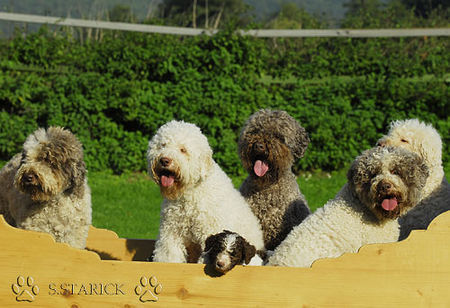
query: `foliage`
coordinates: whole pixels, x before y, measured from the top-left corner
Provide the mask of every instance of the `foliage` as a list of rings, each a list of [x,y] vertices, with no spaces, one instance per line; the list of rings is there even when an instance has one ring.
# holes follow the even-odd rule
[[[246,17],[246,12],[251,8],[242,0],[196,0],[192,1],[178,0],[164,0],[159,6],[160,13],[161,17],[167,20],[166,24],[181,26],[211,28],[217,29],[221,25],[225,25],[231,21],[237,22],[241,26],[248,21]]]
[[[244,173],[238,158],[236,144],[240,129],[250,114],[261,108],[285,109],[309,131],[311,142],[304,158],[295,165],[298,170],[333,170],[342,168],[363,150],[375,144],[393,119],[416,117],[433,124],[441,133],[444,143],[444,160],[449,161],[449,106],[448,75],[450,60],[448,39],[436,37],[420,38],[336,39],[312,38],[272,41],[237,35],[233,26],[213,36],[183,37],[119,32],[106,34],[101,41],[91,41],[81,44],[64,33],[51,33],[44,28],[37,34],[16,37],[10,41],[0,41],[0,160],[7,160],[19,151],[27,135],[39,126],[60,125],[71,129],[84,144],[86,160],[90,170],[112,170],[116,173],[146,170],[145,153],[148,141],[160,125],[172,119],[183,120],[197,124],[208,138],[217,161],[230,175],[240,175]],[[412,24],[425,22],[412,14],[405,17]]]
[[[416,18],[415,13],[417,13],[416,7],[410,4],[414,1],[404,0],[392,0],[385,4],[380,0],[351,0],[344,5],[347,7],[346,17],[342,23],[342,28],[403,28],[426,27],[448,27],[449,8],[442,10],[440,6],[434,9],[430,8],[426,14],[420,14]]]
[[[292,3],[284,3],[279,12],[271,19],[267,25],[267,28],[272,29],[314,29],[320,27],[320,23],[303,9],[299,8],[296,4]]]
[[[119,5],[114,6],[113,8],[108,11],[109,20],[115,22],[135,22],[137,18],[136,18],[132,12],[130,7],[128,6],[119,4]]]
[[[423,17],[429,17],[435,13],[436,11],[440,11],[448,17],[450,12],[450,5],[449,1],[445,0],[401,0],[407,7],[413,8],[416,14]]]

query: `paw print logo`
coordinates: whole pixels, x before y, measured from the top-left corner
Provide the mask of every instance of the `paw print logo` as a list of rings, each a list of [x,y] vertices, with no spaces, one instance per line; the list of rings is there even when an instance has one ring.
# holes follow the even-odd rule
[[[34,280],[33,277],[29,276],[25,278],[22,276],[18,276],[17,279],[16,283],[12,283],[12,290],[13,292],[16,296],[16,301],[21,302],[25,301],[28,302],[33,302],[35,299],[35,295],[36,297],[39,293],[39,288],[38,286],[34,284]]]
[[[135,293],[139,296],[139,300],[144,303],[147,302],[154,302],[158,301],[158,296],[156,296],[162,292],[162,285],[158,282],[156,277],[152,276],[148,278],[144,276],[140,278],[140,282],[135,288]]]

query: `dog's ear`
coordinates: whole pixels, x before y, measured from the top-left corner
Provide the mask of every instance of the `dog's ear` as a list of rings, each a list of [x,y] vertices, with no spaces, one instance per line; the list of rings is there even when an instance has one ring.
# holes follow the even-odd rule
[[[244,239],[243,240],[244,245],[243,254],[243,258],[244,264],[249,264],[251,260],[255,255],[256,254],[256,250],[255,246],[254,246],[249,243]]]
[[[205,242],[205,247],[204,251],[206,252],[210,250],[215,246],[220,235],[220,234],[221,233],[208,236]]]
[[[293,148],[293,153],[294,159],[298,159],[304,156],[304,154],[310,142],[310,139],[308,134],[305,129],[301,126],[299,125],[296,131],[295,140],[295,144]]]
[[[86,167],[84,160],[80,160],[76,162],[76,165],[74,175],[74,182],[77,186],[82,184],[83,186],[86,175],[87,172]]]
[[[68,168],[71,168],[71,172],[70,177],[71,175],[70,184],[70,189],[72,193],[80,197],[84,194],[84,186],[85,178],[87,173],[86,166],[85,162],[83,160],[80,160],[76,161],[72,161],[71,163],[72,165]]]
[[[201,154],[199,158],[200,160],[200,180],[202,180],[207,177],[214,165],[214,161],[212,155],[212,151],[210,148],[209,150]]]
[[[422,157],[412,152],[404,152],[396,167],[396,168],[402,176],[402,178],[408,182],[408,186],[418,186],[419,190],[423,188],[429,175],[429,168],[425,163]]]
[[[347,173],[347,180],[349,187],[353,190],[355,186],[355,183],[360,183],[361,181],[364,177],[365,176],[360,173],[364,170],[364,168],[362,169],[360,168],[361,162],[364,158],[362,154],[353,161]]]
[[[425,162],[422,160],[419,161],[417,165],[417,173],[418,173],[417,177],[420,177],[420,175],[423,179],[423,185],[425,186],[427,178],[429,177],[430,173],[429,169]]]

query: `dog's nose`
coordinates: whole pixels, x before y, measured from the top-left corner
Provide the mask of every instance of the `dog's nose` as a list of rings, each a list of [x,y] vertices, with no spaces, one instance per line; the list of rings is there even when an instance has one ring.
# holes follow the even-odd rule
[[[255,143],[253,147],[254,147],[254,150],[261,152],[265,150],[264,144],[260,143]]]
[[[379,140],[376,145],[382,147],[384,147],[386,145],[384,141],[380,140]]]
[[[216,263],[216,267],[221,268],[223,268],[225,265],[226,264],[222,261],[217,261]]]
[[[383,191],[388,191],[392,187],[390,183],[386,182],[381,182],[380,185],[380,189]]]
[[[33,183],[36,177],[33,173],[27,173],[29,174],[25,174],[23,178],[24,182],[28,184]]]
[[[164,167],[168,167],[172,161],[171,159],[166,157],[162,157],[161,159],[160,157],[160,164]]]

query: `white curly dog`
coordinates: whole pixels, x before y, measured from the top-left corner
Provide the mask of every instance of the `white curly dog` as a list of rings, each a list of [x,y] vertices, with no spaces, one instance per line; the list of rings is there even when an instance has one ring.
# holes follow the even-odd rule
[[[149,172],[153,179],[160,187],[161,193],[164,198],[161,208],[159,233],[153,255],[153,261],[178,263],[191,262],[203,262],[201,255],[205,247],[205,242],[208,236],[227,230],[235,232],[243,237],[257,249],[264,249],[263,236],[260,224],[241,194],[235,189],[230,179],[213,159],[213,153],[206,138],[198,127],[194,124],[173,120],[160,127],[149,143],[147,154]]]
[[[268,261],[267,265],[280,266],[309,267],[316,259],[337,257],[347,252],[355,252],[362,246],[367,244],[393,242],[397,241],[399,233],[397,219],[419,203],[422,199],[421,193],[428,177],[428,168],[417,154],[398,147],[376,147],[362,153],[353,163],[347,175],[348,181],[334,199],[327,202],[323,207],[318,209],[290,232],[286,238],[276,249]]]
[[[404,148],[416,153],[422,158],[429,169],[430,173],[423,191],[423,201],[412,210],[398,220],[400,228],[400,240],[405,239],[413,229],[426,229],[430,223],[435,217],[444,212],[450,210],[450,185],[445,177],[442,161],[442,143],[440,135],[432,125],[422,122],[417,119],[395,120],[390,125],[389,132],[378,141],[378,145],[383,146],[394,146]]]

